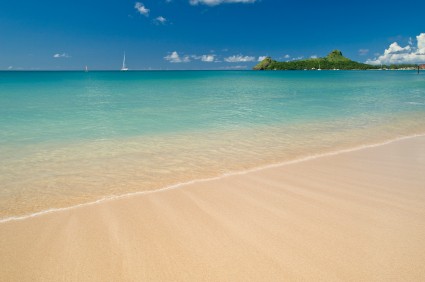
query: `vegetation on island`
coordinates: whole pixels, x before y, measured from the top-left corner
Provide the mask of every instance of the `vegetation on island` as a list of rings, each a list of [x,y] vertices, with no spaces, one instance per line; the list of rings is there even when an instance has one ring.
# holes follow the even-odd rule
[[[280,62],[276,61],[269,57],[266,58],[256,65],[253,69],[256,70],[315,70],[319,69],[328,70],[359,70],[382,69],[413,69],[417,67],[416,65],[401,65],[379,66],[366,64],[353,61],[343,56],[342,52],[338,50],[334,50],[325,57],[323,58],[313,58],[301,60],[297,60],[284,62]]]

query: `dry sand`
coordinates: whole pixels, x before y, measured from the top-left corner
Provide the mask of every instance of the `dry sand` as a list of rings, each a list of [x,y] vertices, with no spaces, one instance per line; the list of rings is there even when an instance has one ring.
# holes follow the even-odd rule
[[[0,281],[320,281],[425,281],[425,137],[415,137],[380,146],[268,169],[231,176],[216,180],[182,186],[178,189],[115,200],[17,221],[0,223]]]

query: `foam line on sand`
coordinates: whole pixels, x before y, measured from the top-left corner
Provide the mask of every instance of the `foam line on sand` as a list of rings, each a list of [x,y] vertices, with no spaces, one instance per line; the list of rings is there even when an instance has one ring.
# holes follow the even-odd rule
[[[253,168],[241,171],[227,173],[214,177],[200,179],[196,179],[186,182],[173,184],[159,189],[135,192],[127,193],[120,195],[114,195],[101,198],[97,200],[61,208],[52,208],[29,214],[20,216],[13,216],[2,218],[0,220],[0,224],[11,221],[19,220],[23,220],[56,212],[65,211],[90,205],[93,205],[118,199],[155,193],[159,193],[174,189],[178,189],[188,185],[216,180],[234,175],[241,175],[270,168],[283,166],[329,156],[370,148],[376,147],[411,138],[425,136],[425,134],[416,134],[414,135],[404,136],[382,142],[371,144],[363,145],[347,149],[338,150],[325,153],[312,155],[292,160]]]
[[[0,277],[5,281],[421,281],[425,275],[423,264],[425,260],[425,136],[420,136],[354,151],[301,161],[290,165],[278,166],[185,185],[183,189],[170,189],[165,193],[149,193],[140,197],[132,196],[33,217],[27,220],[11,221],[0,225]]]

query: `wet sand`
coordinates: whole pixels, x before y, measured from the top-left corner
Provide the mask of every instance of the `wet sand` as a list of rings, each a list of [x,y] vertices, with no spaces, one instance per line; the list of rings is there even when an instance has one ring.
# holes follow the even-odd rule
[[[397,141],[384,145],[226,177],[216,180],[184,185],[176,189],[119,199],[0,224],[0,281],[423,281],[425,274],[425,136]]]

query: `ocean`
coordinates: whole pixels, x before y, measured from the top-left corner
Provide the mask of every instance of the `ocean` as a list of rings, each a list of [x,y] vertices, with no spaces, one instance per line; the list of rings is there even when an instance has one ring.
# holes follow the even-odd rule
[[[139,71],[117,72],[0,72],[0,220],[4,221],[121,196],[163,190],[183,183],[216,177],[329,153],[381,143],[396,139],[425,134],[425,75],[410,71],[285,71],[265,72],[243,71]]]

